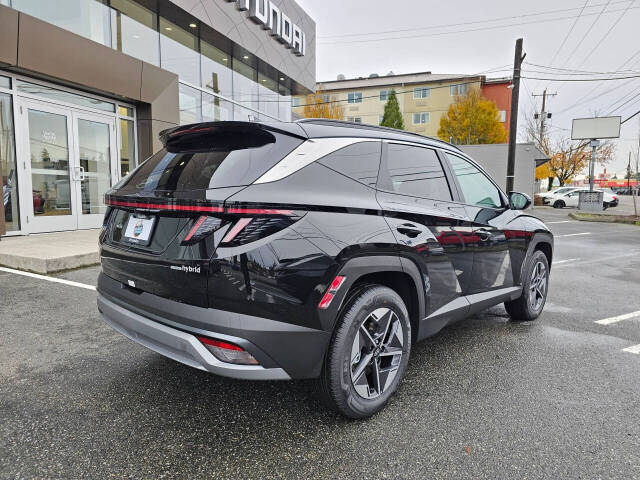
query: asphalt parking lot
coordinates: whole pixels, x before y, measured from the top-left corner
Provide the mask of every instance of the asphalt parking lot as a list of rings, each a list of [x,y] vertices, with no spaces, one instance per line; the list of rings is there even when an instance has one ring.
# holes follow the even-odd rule
[[[0,478],[364,478],[495,478],[499,479],[578,478],[640,478],[640,228],[628,225],[585,223],[569,220],[566,210],[539,208],[534,212],[546,221],[557,237],[549,298],[543,316],[535,322],[517,324],[509,322],[502,305],[453,326],[414,347],[404,384],[387,409],[366,422],[347,421],[325,409],[316,397],[314,382],[247,382],[224,379],[182,365],[147,350],[110,329],[98,316],[93,290],[0,271]],[[60,278],[95,286],[97,267],[60,274]]]

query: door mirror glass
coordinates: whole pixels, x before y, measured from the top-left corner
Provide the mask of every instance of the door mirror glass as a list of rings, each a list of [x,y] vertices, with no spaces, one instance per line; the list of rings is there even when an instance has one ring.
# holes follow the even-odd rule
[[[515,192],[510,192],[510,208],[514,210],[523,210],[527,208],[531,205],[531,200],[529,196],[523,193]]]

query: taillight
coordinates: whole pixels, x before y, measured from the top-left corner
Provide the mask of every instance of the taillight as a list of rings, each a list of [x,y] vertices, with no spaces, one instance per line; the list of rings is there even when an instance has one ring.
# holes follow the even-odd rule
[[[239,216],[222,240],[223,246],[236,246],[253,242],[278,232],[288,227],[293,224],[301,218],[302,213],[291,210],[285,209],[253,208],[242,208],[230,207],[225,209],[225,213]]]
[[[343,284],[346,278],[345,276],[336,276],[333,280],[327,291],[321,300],[318,306],[319,309],[327,309],[330,305],[335,295]]]
[[[258,361],[249,353],[239,346],[231,343],[220,340],[212,339],[204,337],[198,337],[198,339],[217,359],[223,362],[235,364],[252,365],[258,365]]]
[[[185,237],[182,242],[183,245],[192,245],[198,243],[216,230],[221,227],[222,221],[220,218],[208,216],[200,216],[196,221]]]

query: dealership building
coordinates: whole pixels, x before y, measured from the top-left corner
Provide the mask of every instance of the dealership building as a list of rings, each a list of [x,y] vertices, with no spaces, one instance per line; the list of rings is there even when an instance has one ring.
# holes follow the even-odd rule
[[[291,96],[311,93],[315,88],[315,22],[292,0],[0,0],[0,171],[4,208],[0,209],[0,236],[93,228],[101,226],[104,192],[160,147],[158,132],[177,125],[202,121],[241,120],[291,121]]]

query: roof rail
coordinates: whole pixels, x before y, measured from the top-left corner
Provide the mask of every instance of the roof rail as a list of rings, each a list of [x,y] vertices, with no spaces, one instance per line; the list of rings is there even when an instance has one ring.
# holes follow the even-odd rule
[[[296,123],[308,123],[320,125],[331,125],[365,129],[372,130],[383,131],[400,135],[405,135],[417,137],[421,139],[426,139],[443,144],[456,149],[456,150],[460,150],[458,147],[450,143],[434,137],[425,136],[420,134],[392,128],[388,127],[372,125],[333,119],[315,118],[304,118],[296,121]]]

